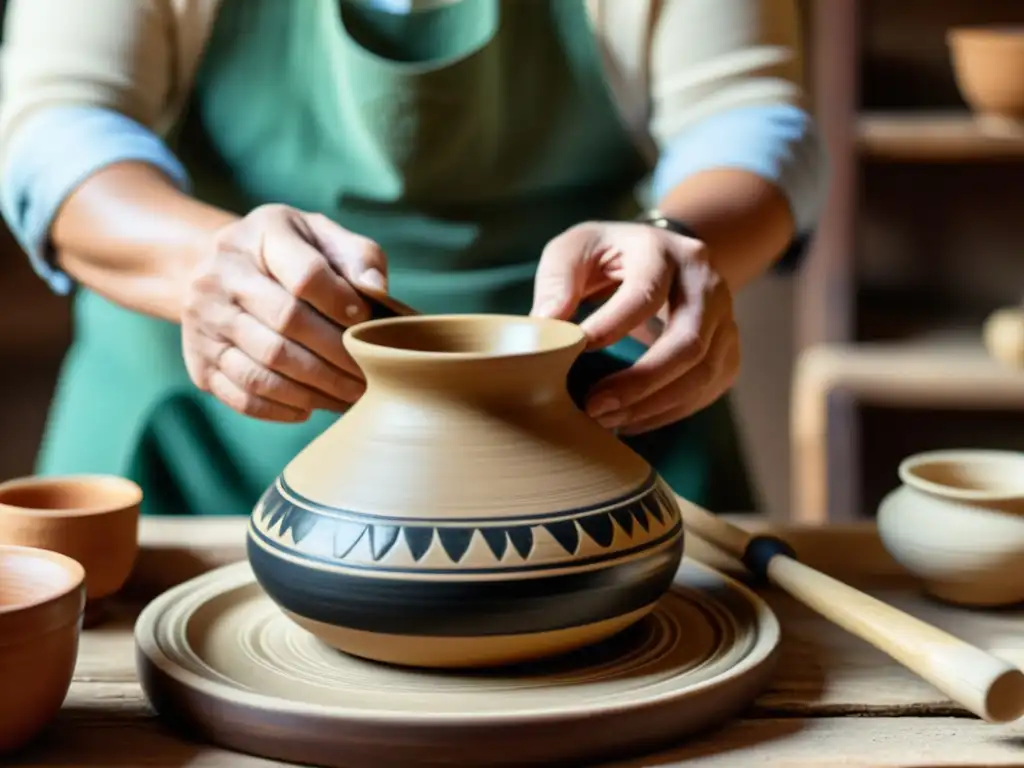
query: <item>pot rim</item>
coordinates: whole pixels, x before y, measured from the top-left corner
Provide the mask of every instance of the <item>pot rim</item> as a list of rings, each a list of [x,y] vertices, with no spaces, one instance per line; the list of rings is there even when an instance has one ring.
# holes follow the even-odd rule
[[[11,513],[41,518],[85,517],[119,512],[140,505],[144,496],[140,486],[133,481],[117,475],[97,474],[73,474],[53,476],[30,476],[11,479],[0,483],[0,518]],[[6,492],[26,489],[43,490],[64,485],[80,485],[103,492],[109,490],[106,503],[83,506],[55,507],[35,507],[9,503],[3,499]]]
[[[1024,498],[1024,482],[1016,488],[1009,484],[991,490],[963,488],[939,483],[920,476],[917,471],[922,467],[934,463],[954,463],[965,465],[984,463],[988,464],[1017,465],[1024,475],[1024,452],[992,449],[947,449],[922,452],[903,458],[898,467],[898,476],[902,483],[908,486],[943,498],[967,501],[988,502],[1006,501]]]
[[[366,321],[352,326],[346,330],[343,337],[345,346],[355,355],[401,360],[415,360],[437,362],[493,361],[532,358],[584,348],[587,337],[579,325],[565,320],[506,314],[475,313],[471,314],[447,314],[400,316]],[[377,330],[397,326],[462,325],[476,323],[485,323],[495,326],[499,325],[557,329],[545,343],[539,343],[532,349],[513,351],[482,351],[454,352],[405,348],[375,342],[365,337]]]
[[[78,620],[85,606],[85,570],[81,563],[73,558],[58,552],[36,547],[2,544],[0,548],[0,559],[7,555],[17,555],[51,562],[61,567],[66,578],[56,583],[48,583],[29,599],[14,604],[0,605],[0,625],[6,631],[0,635],[0,648],[13,643],[17,643],[36,635],[40,636],[62,628]],[[32,627],[32,619],[28,618],[33,613],[44,614],[77,593],[80,603],[77,610],[65,612],[62,608],[59,613],[66,615],[67,620],[47,621],[36,632]],[[25,631],[21,622],[28,622],[29,631]],[[5,636],[9,630],[12,636]]]

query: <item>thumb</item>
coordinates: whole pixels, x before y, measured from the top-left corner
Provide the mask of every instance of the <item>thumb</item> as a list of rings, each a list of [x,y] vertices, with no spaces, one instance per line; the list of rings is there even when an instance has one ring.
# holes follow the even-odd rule
[[[388,269],[386,256],[381,248],[375,241],[347,230],[323,215],[315,214],[308,217],[309,225],[318,241],[321,251],[346,280],[354,285],[361,286],[379,293],[386,293],[388,285]]]
[[[572,316],[579,305],[591,266],[591,258],[600,235],[593,227],[582,225],[570,229],[551,240],[545,248],[539,261],[534,283],[534,297],[530,316],[568,320]]]

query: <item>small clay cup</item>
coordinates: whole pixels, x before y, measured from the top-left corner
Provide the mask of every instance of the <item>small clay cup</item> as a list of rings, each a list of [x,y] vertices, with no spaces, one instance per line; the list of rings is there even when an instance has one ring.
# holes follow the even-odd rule
[[[879,507],[877,523],[882,543],[897,562],[922,580],[925,592],[943,601],[973,607],[1007,606],[1024,602],[1024,453],[988,450],[954,450],[929,452],[910,456],[901,463],[897,472],[903,484],[885,497]]]
[[[143,493],[138,485],[129,480],[113,476],[84,475],[80,476],[22,478],[0,483],[0,543],[40,548],[61,553],[78,561],[85,569],[88,602],[84,626],[91,627],[103,619],[107,600],[121,589],[131,572],[138,552],[138,521]]]
[[[949,30],[947,36],[956,83],[962,96],[972,110],[991,127],[1017,129],[1024,124],[1024,26],[958,26]]]
[[[0,677],[3,693],[0,697],[0,755],[8,754],[29,744],[50,722],[60,709],[69,689],[76,662],[81,626],[86,599],[85,572],[79,563],[67,556],[51,551],[26,547],[0,546]]]

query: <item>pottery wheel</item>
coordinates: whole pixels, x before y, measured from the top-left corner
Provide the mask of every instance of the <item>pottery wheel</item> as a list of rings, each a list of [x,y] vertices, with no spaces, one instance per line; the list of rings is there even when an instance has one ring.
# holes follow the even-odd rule
[[[351,766],[487,766],[592,761],[661,747],[729,718],[750,703],[768,682],[779,639],[779,624],[768,606],[746,587],[694,561],[684,560],[672,589],[645,620],[601,644],[544,662],[486,671],[450,672],[393,667],[352,657],[330,648],[286,618],[258,587],[246,561],[223,567],[171,589],[146,606],[135,627],[139,669],[144,689],[158,711],[192,727],[201,737],[235,750],[280,759],[335,768]]]

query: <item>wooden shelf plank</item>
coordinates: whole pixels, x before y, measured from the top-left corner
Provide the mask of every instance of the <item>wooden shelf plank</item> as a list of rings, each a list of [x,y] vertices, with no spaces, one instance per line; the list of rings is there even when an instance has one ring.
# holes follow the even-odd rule
[[[801,378],[817,381],[816,389],[845,391],[861,401],[890,406],[929,408],[944,407],[963,409],[1024,409],[1024,370],[1007,367],[991,358],[983,346],[980,327],[940,330],[905,341],[822,345],[806,351],[798,366]]]
[[[857,143],[861,154],[868,159],[908,162],[955,162],[1024,159],[1024,128],[975,117],[966,112],[932,113],[878,113],[861,113],[857,120]]]

